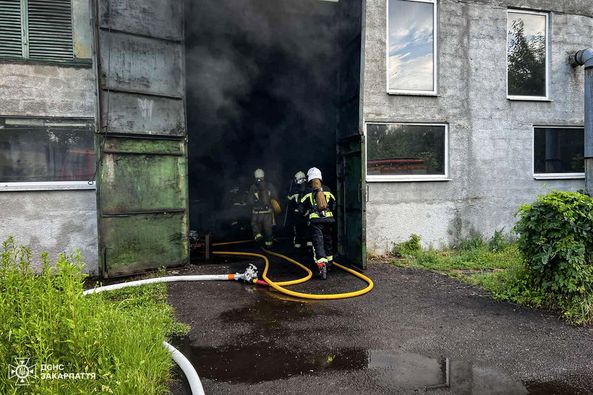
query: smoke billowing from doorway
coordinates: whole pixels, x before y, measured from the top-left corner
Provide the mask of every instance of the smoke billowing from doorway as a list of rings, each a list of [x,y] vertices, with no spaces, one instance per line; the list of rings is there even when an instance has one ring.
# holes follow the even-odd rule
[[[268,179],[283,193],[295,172],[314,166],[322,168],[326,182],[333,186],[335,182],[335,134],[337,118],[336,106],[338,55],[337,44],[336,3],[314,0],[193,0],[186,3],[186,72],[190,170],[190,190],[192,227],[213,229],[215,223],[226,215],[221,204],[227,191],[235,187],[246,188],[252,180],[253,169],[263,167]]]

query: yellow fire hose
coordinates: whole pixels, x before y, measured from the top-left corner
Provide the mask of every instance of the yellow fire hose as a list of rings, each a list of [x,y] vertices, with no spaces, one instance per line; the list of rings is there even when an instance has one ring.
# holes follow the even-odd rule
[[[276,282],[272,281],[267,275],[269,267],[269,261],[268,257],[262,254],[238,251],[214,251],[213,254],[218,255],[227,255],[236,256],[255,257],[263,260],[265,264],[262,277],[268,285],[277,291],[290,296],[307,299],[324,300],[330,300],[350,298],[360,296],[369,292],[373,289],[374,285],[373,281],[368,277],[356,271],[346,267],[338,263],[334,262],[335,266],[351,274],[364,281],[368,284],[365,288],[356,291],[332,294],[315,294],[299,292],[294,291],[284,288],[285,286],[294,285],[306,282],[311,278],[313,274],[311,270],[301,263],[285,255],[264,249],[266,253],[283,259],[298,266],[306,272],[306,276],[295,280]],[[251,240],[222,243],[214,243],[213,246],[233,245],[250,242]]]

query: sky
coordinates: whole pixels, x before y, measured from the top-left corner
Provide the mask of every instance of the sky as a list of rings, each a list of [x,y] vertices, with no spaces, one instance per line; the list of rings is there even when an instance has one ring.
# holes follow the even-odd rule
[[[524,26],[524,32],[526,37],[529,38],[536,36],[541,36],[545,35],[545,15],[539,15],[520,13],[514,13],[510,12],[508,18],[508,29],[510,30],[513,22],[519,19],[523,20]]]
[[[404,0],[389,0],[388,73],[388,89],[393,90],[410,90],[433,91],[433,69],[434,65],[433,52],[433,32],[434,28],[433,17],[433,4]]]

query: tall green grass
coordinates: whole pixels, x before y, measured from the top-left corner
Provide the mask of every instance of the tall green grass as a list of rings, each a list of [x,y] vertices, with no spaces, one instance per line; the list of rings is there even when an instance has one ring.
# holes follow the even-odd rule
[[[12,238],[3,243],[0,265],[0,360],[5,365],[0,368],[0,394],[30,393],[43,394],[90,394],[94,393],[135,394],[158,394],[167,393],[173,361],[162,345],[162,341],[175,332],[182,332],[185,328],[174,320],[172,308],[166,301],[166,286],[162,284],[125,289],[120,291],[83,296],[83,266],[79,255],[67,256],[61,254],[53,265],[45,253],[41,258],[41,273],[35,273],[32,268],[31,253],[27,248],[16,246]],[[8,378],[8,364],[16,365],[15,357],[30,358],[28,365],[36,368],[36,377],[29,377],[29,385],[18,386],[15,378]],[[94,373],[97,379],[42,379],[41,364],[63,365],[63,373]]]

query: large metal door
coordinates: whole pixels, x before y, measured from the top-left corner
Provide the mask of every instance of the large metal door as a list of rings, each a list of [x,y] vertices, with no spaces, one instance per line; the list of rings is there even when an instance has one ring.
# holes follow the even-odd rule
[[[338,141],[338,245],[339,255],[346,257],[348,263],[362,269],[366,269],[367,256],[366,251],[366,217],[365,213],[366,189],[364,181],[364,152],[363,147],[364,141],[363,136],[357,134]]]
[[[185,103],[183,5],[181,0],[95,0],[95,35],[99,101],[97,137],[98,166],[97,181],[100,261],[103,275],[109,277],[130,274],[164,266],[178,265],[188,261],[187,169]]]
[[[364,139],[361,131],[360,106],[362,43],[362,32],[363,4],[362,0],[341,0],[338,4],[340,15],[340,63],[338,79],[339,85],[338,97],[339,111],[337,138],[338,210],[338,251],[340,255],[346,258],[347,262],[361,269],[366,269],[366,215],[365,211],[366,193],[364,151]]]

